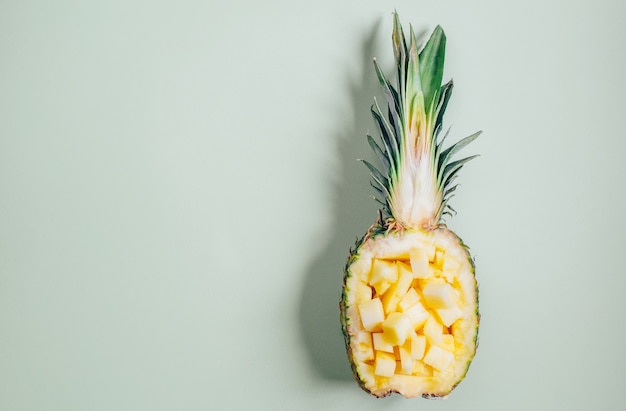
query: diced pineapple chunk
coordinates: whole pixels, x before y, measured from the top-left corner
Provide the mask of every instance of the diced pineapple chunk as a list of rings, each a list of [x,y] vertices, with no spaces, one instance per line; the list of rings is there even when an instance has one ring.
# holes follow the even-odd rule
[[[437,314],[441,320],[444,326],[449,327],[455,322],[462,317],[462,311],[455,305],[451,306],[453,307],[447,308],[436,309]]]
[[[416,289],[424,291],[422,290],[429,284],[446,284],[446,282],[444,278],[431,277],[432,278],[424,279],[418,279],[414,281],[414,285],[416,285]]]
[[[402,345],[405,341],[412,328],[412,324],[409,318],[406,314],[396,312],[389,315],[382,325],[383,330],[385,337],[395,345]]]
[[[441,344],[442,340],[443,332],[443,325],[438,322],[434,317],[430,316],[426,321],[424,325],[423,330],[424,334],[428,340],[432,344]]]
[[[438,370],[444,370],[451,364],[454,359],[454,355],[440,347],[435,345],[430,347],[423,360],[425,364],[429,365]]]
[[[387,292],[391,286],[391,282],[381,281],[375,284],[372,284],[376,292],[377,296],[381,296]]]
[[[413,366],[414,360],[412,354],[412,342],[408,339],[404,344],[398,347],[399,354],[400,358],[400,364],[402,373],[407,374],[411,374],[413,370]]]
[[[418,335],[413,331],[410,336],[411,342],[411,355],[413,359],[417,360],[421,360],[424,355],[426,344],[426,337],[423,335]]]
[[[417,278],[427,278],[433,275],[429,267],[429,259],[425,250],[423,249],[415,249],[410,251],[410,261],[414,277]]]
[[[379,298],[375,298],[371,300],[360,304],[359,303],[358,308],[361,319],[362,324],[365,330],[370,331],[376,331],[380,330],[383,322],[385,318],[382,303]]]
[[[456,293],[454,289],[450,284],[445,283],[436,283],[433,282],[425,284],[422,290],[423,295],[427,305],[433,308],[448,308],[454,306],[456,303]]]
[[[423,306],[419,300],[416,303],[404,312],[409,318],[411,322],[413,330],[422,326],[424,323],[430,316],[429,312]]]
[[[410,287],[413,280],[413,273],[409,267],[405,264],[401,262],[398,262],[398,281],[395,287],[395,292],[401,299],[406,294]]]
[[[398,302],[399,303],[400,299],[394,291],[395,287],[392,286],[390,290],[385,293],[382,299],[383,307],[385,314],[389,314],[396,311]]]
[[[376,351],[375,367],[374,374],[380,376],[387,377],[391,377],[395,374],[396,363],[395,356],[392,354],[386,352]]]
[[[373,261],[371,273],[370,278],[370,284],[375,285],[381,283],[395,283],[398,278],[398,273],[397,264],[394,262],[378,259],[374,259]]]
[[[402,298],[398,304],[399,311],[405,312],[414,305],[420,301],[420,296],[414,288],[410,288],[403,298]]]
[[[358,281],[355,288],[356,288],[355,292],[356,296],[356,303],[359,304],[368,301],[372,299],[372,290],[370,286],[364,283],[359,281],[359,283]]]
[[[454,281],[454,277],[456,277],[458,272],[461,265],[457,260],[449,255],[447,255],[445,260],[443,261],[442,274],[446,281],[452,284]]]
[[[382,301],[385,314],[389,314],[397,310],[397,306],[400,300],[406,295],[407,291],[410,287],[413,280],[413,276],[412,273],[404,263],[398,262],[398,270],[399,274],[397,283],[388,290],[383,297]]]
[[[381,351],[390,353],[394,353],[394,345],[389,339],[385,337],[385,334],[381,333],[373,333],[372,335],[374,350]]]

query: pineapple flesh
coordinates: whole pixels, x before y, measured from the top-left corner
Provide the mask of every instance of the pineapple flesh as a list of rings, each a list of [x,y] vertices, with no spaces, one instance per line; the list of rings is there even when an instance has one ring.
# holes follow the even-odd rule
[[[447,133],[441,134],[443,117],[452,89],[452,81],[442,85],[446,36],[439,26],[419,52],[412,28],[407,42],[398,17],[394,12],[393,43],[398,77],[396,88],[389,82],[374,60],[375,70],[387,98],[387,113],[385,117],[376,100],[371,110],[380,130],[380,144],[369,135],[367,140],[382,164],[379,169],[364,160],[372,176],[372,184],[378,195],[375,199],[382,205],[378,219],[352,250],[345,269],[340,307],[342,326],[349,358],[356,380],[364,390],[377,397],[383,397],[395,392],[407,397],[446,397],[464,377],[476,352],[479,319],[477,285],[472,257],[461,239],[444,225],[441,217],[452,212],[448,202],[456,187],[453,182],[462,166],[474,156],[452,161],[451,157],[481,134],[476,133],[444,148],[443,142]]]

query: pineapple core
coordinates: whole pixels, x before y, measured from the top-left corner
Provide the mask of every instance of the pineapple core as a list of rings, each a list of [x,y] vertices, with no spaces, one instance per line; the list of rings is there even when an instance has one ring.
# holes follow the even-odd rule
[[[388,378],[399,375],[429,378],[449,371],[450,367],[454,367],[455,351],[457,344],[453,325],[462,318],[463,313],[460,307],[462,303],[456,277],[461,265],[453,256],[449,256],[442,250],[429,249],[415,249],[404,255],[391,258],[372,258],[370,269],[362,272],[359,277],[357,306],[362,329],[367,336],[360,335],[360,346],[364,353],[365,363],[372,366],[374,376]]]

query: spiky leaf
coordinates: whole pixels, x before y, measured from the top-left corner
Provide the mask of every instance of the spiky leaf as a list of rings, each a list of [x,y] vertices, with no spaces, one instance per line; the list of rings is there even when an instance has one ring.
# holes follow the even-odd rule
[[[374,67],[387,101],[386,117],[375,99],[372,109],[372,114],[379,129],[381,144],[376,143],[370,135],[368,141],[383,167],[377,168],[370,163],[364,162],[372,174],[373,184],[380,193],[387,195],[383,205],[384,213],[393,217],[397,226],[407,228],[436,227],[440,222],[442,215],[451,209],[448,202],[456,188],[452,183],[462,166],[476,156],[453,161],[454,155],[478,137],[479,133],[473,134],[446,148],[442,146],[450,130],[442,134],[443,118],[450,99],[453,86],[452,80],[442,85],[445,55],[446,37],[442,28],[437,26],[423,48],[419,51],[418,42],[411,26],[407,42],[398,16],[395,12],[392,38],[397,74],[397,84],[394,88],[374,59]]]

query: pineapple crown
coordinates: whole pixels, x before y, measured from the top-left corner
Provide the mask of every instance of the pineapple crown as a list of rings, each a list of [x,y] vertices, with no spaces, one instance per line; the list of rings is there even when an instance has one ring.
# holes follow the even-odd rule
[[[368,142],[382,165],[380,170],[367,161],[362,160],[370,171],[372,178],[371,185],[382,198],[374,197],[382,206],[382,212],[400,228],[433,228],[439,225],[444,214],[451,215],[455,212],[448,203],[458,185],[453,184],[462,166],[477,155],[453,161],[452,157],[479,136],[481,132],[473,134],[444,149],[443,144],[449,132],[441,133],[444,113],[450,98],[453,86],[452,80],[442,85],[446,38],[443,28],[437,26],[424,46],[418,51],[417,40],[411,26],[408,46],[397,13],[394,13],[394,23],[392,39],[397,71],[397,88],[389,82],[374,59],[375,71],[386,96],[388,113],[385,117],[375,98],[372,108],[372,113],[380,133],[381,144],[377,143],[371,135],[367,135]]]

